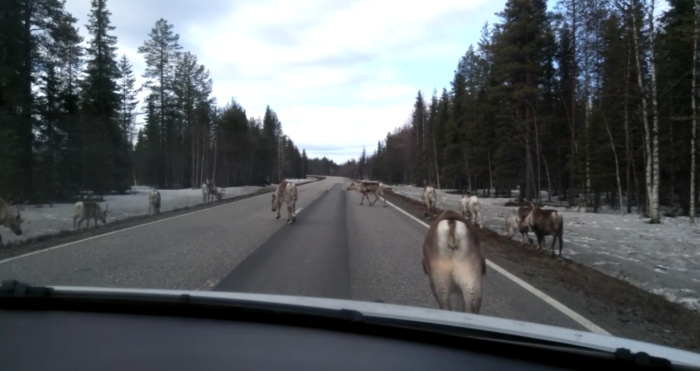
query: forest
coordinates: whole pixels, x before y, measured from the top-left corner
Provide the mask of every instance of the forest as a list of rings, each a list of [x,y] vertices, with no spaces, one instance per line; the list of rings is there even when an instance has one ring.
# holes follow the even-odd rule
[[[364,150],[359,157],[341,165],[339,174],[360,179],[376,179],[386,183],[423,185],[432,184],[440,188],[485,190],[486,196],[519,188],[521,199],[575,203],[581,198],[589,210],[598,211],[603,202],[623,213],[638,212],[652,223],[660,222],[662,205],[666,216],[689,215],[693,223],[698,199],[697,178],[697,88],[698,4],[696,0],[669,0],[661,10],[659,0],[559,0],[552,10],[544,0],[508,0],[496,24],[484,24],[478,42],[468,47],[458,63],[450,87],[426,97],[419,90],[409,119],[379,142],[370,155]]]
[[[0,196],[47,203],[70,200],[80,193],[123,193],[133,185],[147,185],[168,188],[198,187],[209,178],[218,186],[273,184],[283,178],[301,178],[307,174],[326,175],[336,170],[338,165],[325,158],[309,159],[282,130],[282,123],[274,110],[268,106],[263,117],[251,117],[234,98],[221,106],[212,95],[213,82],[207,69],[194,54],[183,50],[173,24],[163,19],[157,20],[138,51],[148,66],[142,74],[147,83],[138,86],[132,64],[126,55],[117,56],[117,43],[106,0],[92,0],[86,26],[88,33],[86,43],[76,18],[67,12],[61,0],[0,0]],[[147,93],[143,103],[138,98],[140,92]]]

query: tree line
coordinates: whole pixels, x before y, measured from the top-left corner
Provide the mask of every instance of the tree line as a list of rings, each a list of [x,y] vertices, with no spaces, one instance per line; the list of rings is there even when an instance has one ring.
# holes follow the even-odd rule
[[[390,183],[433,184],[443,188],[502,190],[520,189],[521,197],[528,200],[539,199],[542,191],[548,191],[547,200],[555,198],[573,203],[579,193],[588,207],[596,211],[604,201],[628,214],[634,206],[654,223],[660,221],[660,204],[674,207],[673,213],[694,216],[698,193],[696,185],[697,161],[697,83],[698,4],[696,0],[668,0],[669,7],[659,15],[657,0],[560,0],[550,12],[544,0],[508,0],[497,24],[483,26],[478,44],[470,45],[458,64],[450,88],[426,98],[418,91],[410,119],[378,143],[374,152],[343,164],[339,172],[347,176],[371,178]]]
[[[131,62],[125,55],[117,56],[117,43],[106,0],[92,0],[86,26],[88,33],[86,47],[75,17],[67,12],[61,0],[0,0],[0,160],[0,195],[40,202],[69,200],[81,192],[105,193],[126,191],[134,184],[153,185],[162,188],[197,187],[207,180],[213,180],[219,187],[278,182],[281,178],[304,177],[307,173],[328,174],[338,165],[327,159],[309,159],[282,130],[282,125],[275,111],[268,106],[262,118],[251,117],[234,98],[221,107],[212,96],[212,81],[207,70],[192,53],[183,51],[173,25],[160,18],[137,51],[146,61],[145,84],[138,86]],[[147,92],[143,103],[137,97],[141,91]],[[143,117],[144,126],[136,125],[139,114]],[[141,102],[142,112],[136,111]]]

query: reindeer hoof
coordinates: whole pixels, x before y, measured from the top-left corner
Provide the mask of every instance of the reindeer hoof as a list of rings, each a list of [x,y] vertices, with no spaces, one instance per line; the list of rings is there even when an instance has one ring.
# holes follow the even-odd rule
[[[281,218],[280,217],[280,215],[278,215],[274,218],[277,219]]]

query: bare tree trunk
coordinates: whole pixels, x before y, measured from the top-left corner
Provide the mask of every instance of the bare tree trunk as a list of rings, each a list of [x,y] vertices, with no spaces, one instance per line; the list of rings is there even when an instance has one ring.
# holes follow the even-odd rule
[[[631,137],[629,127],[628,101],[629,85],[630,55],[629,43],[627,46],[627,58],[625,74],[624,97],[624,124],[625,136],[626,158],[627,207],[627,213],[631,213],[631,181],[632,183],[631,175],[633,156],[631,149]]]
[[[577,39],[577,17],[576,13],[577,7],[576,8],[577,2],[572,2],[572,49],[574,57],[574,61],[572,71],[572,82],[570,122],[571,137],[570,172],[569,197],[569,204],[573,206],[575,198],[575,192],[573,192],[575,181],[575,157],[578,151],[576,139],[576,116],[577,76],[577,66],[576,59],[577,47],[576,43]]]
[[[650,0],[649,23],[650,66],[651,82],[651,100],[653,120],[652,133],[652,183],[650,209],[650,223],[660,223],[659,197],[659,183],[660,179],[659,170],[659,163],[658,112],[657,91],[656,70],[654,16],[655,0]]]
[[[196,157],[195,152],[196,144],[196,137],[195,133],[196,131],[193,124],[191,124],[190,131],[192,138],[192,160],[191,164],[192,168],[190,172],[191,172],[191,188],[194,189],[196,188]]]
[[[604,116],[604,121],[606,129],[608,133],[611,144],[611,149],[612,149],[615,161],[616,179],[617,179],[618,193],[620,206],[620,210],[621,214],[624,214],[624,209],[622,197],[622,190],[620,176],[618,157],[616,151],[612,134],[608,124],[607,118]]]
[[[542,153],[542,159],[544,164],[547,177],[548,185],[548,201],[552,203],[552,197],[551,199],[552,191],[552,187],[551,178],[547,163],[546,158]]]
[[[490,151],[491,150],[487,151],[487,156],[489,175],[489,193],[493,186],[492,163],[491,165],[490,155]],[[494,188],[494,192],[493,196],[494,198],[496,197],[496,193]]]
[[[647,100],[642,78],[641,60],[638,36],[639,31],[636,20],[636,0],[631,0],[632,5],[630,11],[632,16],[633,28],[633,38],[635,51],[637,71],[637,77],[642,107],[642,114],[645,137],[645,158],[646,180],[646,195],[647,211],[651,208],[650,204],[652,187],[652,175],[651,138],[647,108]]]
[[[438,189],[441,189],[440,184],[440,177],[438,163],[438,159],[436,143],[435,136],[435,124],[434,122],[432,126],[431,124],[432,133],[432,137],[434,153],[435,171],[437,186]]]
[[[213,184],[216,184],[216,176],[217,166],[216,168],[217,163],[218,145],[218,138],[215,137],[213,141],[213,148],[214,154],[213,163],[212,176],[212,180]]]
[[[694,0],[694,27],[693,32],[694,36],[693,43],[692,73],[691,92],[692,124],[691,147],[691,158],[690,181],[690,200],[689,211],[690,223],[694,225],[695,219],[695,191],[696,177],[695,173],[696,167],[696,138],[697,126],[696,97],[697,60],[698,22],[698,1]]]
[[[205,172],[205,161],[207,149],[206,142],[206,123],[202,131],[201,157],[200,174],[200,181],[202,184],[205,180],[204,176]]]
[[[537,160],[537,185],[536,189],[537,191],[537,195],[536,199],[541,201],[541,169],[540,158],[542,154],[541,149],[539,145],[539,141],[537,124],[536,119],[536,114],[533,107],[534,123],[536,148]]]
[[[589,55],[589,51],[587,37],[587,33],[583,43],[584,61],[584,112],[585,144],[585,171],[584,194],[584,201],[586,205],[589,205],[589,199],[588,199],[591,187],[590,176],[590,145],[589,141],[590,119],[590,78]]]
[[[526,110],[525,120],[526,126],[525,134],[526,168],[526,200],[532,200],[533,194],[534,173],[532,168],[531,149],[530,137],[529,114],[529,110],[527,107]]]

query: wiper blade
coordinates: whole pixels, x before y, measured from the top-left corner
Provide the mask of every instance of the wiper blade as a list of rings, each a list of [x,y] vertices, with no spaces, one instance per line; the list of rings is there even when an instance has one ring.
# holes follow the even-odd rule
[[[618,348],[614,353],[614,355],[617,360],[624,361],[638,365],[654,367],[667,367],[671,365],[671,363],[668,359],[659,357],[655,357],[643,352],[632,353],[629,349],[623,348]]]
[[[0,287],[0,298],[5,298],[12,297],[16,298],[23,297],[31,297],[35,298],[42,297],[46,297],[54,291],[54,289],[49,287],[36,286],[32,286],[13,280],[5,280]]]

